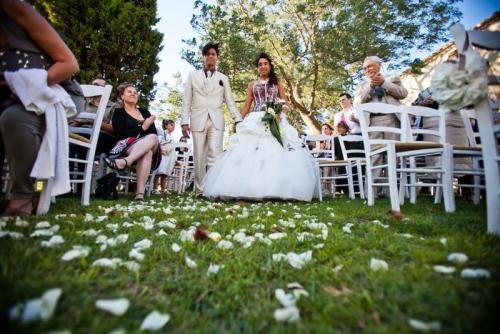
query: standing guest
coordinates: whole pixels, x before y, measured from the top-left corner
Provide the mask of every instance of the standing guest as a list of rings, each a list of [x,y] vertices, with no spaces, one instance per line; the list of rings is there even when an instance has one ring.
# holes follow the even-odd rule
[[[136,163],[137,184],[134,201],[143,201],[146,182],[151,171],[157,167],[161,158],[157,133],[154,123],[156,118],[145,109],[141,109],[137,106],[138,96],[135,86],[129,83],[123,83],[118,88],[118,93],[123,107],[115,109],[112,120],[113,127],[116,138],[118,142],[110,153],[110,157],[106,158],[106,162],[109,167],[119,171],[131,166]]]
[[[181,117],[182,130],[183,136],[188,137],[191,130],[193,135],[193,149],[195,169],[195,190],[197,197],[202,197],[203,189],[203,180],[207,171],[213,164],[222,151],[224,128],[224,117],[222,106],[224,100],[235,123],[241,122],[242,118],[235,104],[228,77],[216,70],[219,53],[219,44],[209,43],[202,48],[203,61],[204,65],[202,70],[191,72],[188,77],[185,87]]]
[[[2,215],[7,216],[24,216],[32,214],[34,191],[34,183],[30,175],[37,157],[46,126],[45,115],[38,115],[26,109],[17,97],[10,90],[6,84],[3,73],[7,71],[15,71],[22,68],[29,69],[47,69],[47,86],[51,86],[67,79],[79,71],[79,65],[74,55],[58,34],[42,16],[37,13],[29,3],[16,0],[2,0],[0,4],[0,121],[1,152],[0,157],[2,164],[5,154],[10,166],[10,173],[12,185],[9,204]]]
[[[400,100],[405,98],[408,93],[401,83],[399,77],[387,78],[381,74],[381,70],[382,62],[378,56],[370,56],[365,58],[363,65],[363,69],[365,77],[365,81],[357,88],[355,99],[355,105],[359,104],[373,102],[385,103],[395,105],[401,105]],[[400,122],[394,114],[371,114],[367,122],[367,126],[381,126],[399,128]],[[389,133],[371,132],[369,138],[376,139],[380,139],[399,140],[396,134]],[[373,158],[373,165],[380,165],[384,156],[378,155]],[[374,170],[374,178],[380,178],[381,168]]]
[[[359,135],[361,134],[361,130],[358,119],[355,114],[355,109],[354,111],[352,97],[349,93],[343,93],[339,95],[339,100],[342,110],[335,115],[334,120],[334,125],[336,128],[339,122],[343,122],[347,125],[350,130],[349,133]]]
[[[172,134],[175,129],[175,122],[172,120],[162,120],[162,130],[160,134],[158,134],[159,143],[162,156],[161,162],[158,168],[157,175],[155,179],[155,183],[154,187],[156,194],[158,188],[161,187],[160,191],[164,194],[168,192],[167,181],[168,183],[168,176],[172,174],[173,167],[175,162],[176,156],[174,149],[174,140]]]

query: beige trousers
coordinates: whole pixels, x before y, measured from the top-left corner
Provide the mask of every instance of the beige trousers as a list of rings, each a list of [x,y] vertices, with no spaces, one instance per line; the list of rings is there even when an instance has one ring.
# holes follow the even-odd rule
[[[206,174],[206,172],[214,163],[218,156],[222,153],[223,137],[224,130],[217,130],[209,116],[205,128],[201,131],[192,131],[193,141],[193,154],[195,173],[195,190],[197,194],[203,192],[203,180]]]

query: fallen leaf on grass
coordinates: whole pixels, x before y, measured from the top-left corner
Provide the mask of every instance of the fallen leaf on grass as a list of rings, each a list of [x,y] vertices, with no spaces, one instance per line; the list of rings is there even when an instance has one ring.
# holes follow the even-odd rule
[[[194,240],[204,240],[208,239],[208,236],[210,232],[206,229],[202,227],[198,226],[196,229],[196,230],[193,237],[194,237]]]
[[[103,310],[112,314],[116,316],[121,316],[126,313],[128,309],[130,304],[127,298],[120,298],[118,299],[100,299],[95,302],[95,306],[99,309]]]
[[[338,289],[333,286],[323,286],[323,290],[329,295],[334,298],[336,298],[348,295],[352,293],[352,290],[343,285],[342,284],[340,289]]]
[[[283,232],[283,230],[280,226],[276,225],[273,225],[271,228],[271,233],[279,233]]]
[[[388,213],[395,219],[399,221],[403,220],[404,219],[404,215],[400,212],[402,211],[389,210]]]
[[[155,331],[160,329],[165,326],[170,319],[170,315],[161,313],[156,310],[154,310],[145,318],[141,324],[140,329],[141,330],[148,330]]]

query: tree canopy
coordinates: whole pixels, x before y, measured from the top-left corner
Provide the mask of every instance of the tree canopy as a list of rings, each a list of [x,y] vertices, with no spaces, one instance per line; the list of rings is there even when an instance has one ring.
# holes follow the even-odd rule
[[[245,92],[246,84],[256,76],[253,60],[259,52],[266,51],[272,56],[293,107],[291,118],[298,127],[304,124],[314,131],[319,131],[321,119],[326,108],[336,104],[338,94],[343,91],[352,91],[354,84],[360,73],[360,64],[367,55],[377,55],[386,61],[397,61],[397,66],[407,66],[419,60],[413,58],[414,50],[429,50],[438,43],[448,39],[447,27],[461,16],[455,4],[460,0],[379,0],[375,1],[351,0],[218,0],[215,5],[196,0],[191,24],[199,36],[184,41],[187,45],[182,57],[195,66],[200,67],[199,46],[205,42],[216,41],[221,43],[220,70],[230,76],[235,94],[241,99]]]
[[[155,86],[153,78],[158,69],[158,54],[162,48],[161,43],[164,35],[153,28],[158,21],[157,14],[156,0],[112,0],[108,1],[94,0],[34,0],[31,1],[61,35],[75,55],[79,62],[81,70],[77,77],[80,82],[87,83],[98,77],[104,78],[116,88],[121,82],[130,82],[136,85],[139,92],[142,106],[153,99]]]

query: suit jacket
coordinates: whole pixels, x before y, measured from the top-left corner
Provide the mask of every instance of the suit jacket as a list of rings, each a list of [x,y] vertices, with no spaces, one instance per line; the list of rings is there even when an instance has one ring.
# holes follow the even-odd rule
[[[372,88],[370,85],[369,81],[365,81],[357,88],[354,101],[355,104],[359,104],[371,102],[379,102],[386,103],[394,105],[399,105],[401,104],[400,100],[405,98],[408,94],[408,91],[402,86],[400,78],[398,76],[390,78],[386,78],[382,86],[387,92],[380,102],[377,97],[373,98],[370,94]]]
[[[236,107],[232,93],[229,80],[227,76],[217,71],[207,78],[203,70],[198,70],[190,73],[187,80],[184,92],[182,109],[181,114],[181,125],[190,124],[191,131],[203,131],[206,125],[209,115],[216,129],[220,130],[224,130],[224,117],[222,109],[223,102],[225,102],[234,121],[238,122],[242,120],[239,110]]]

